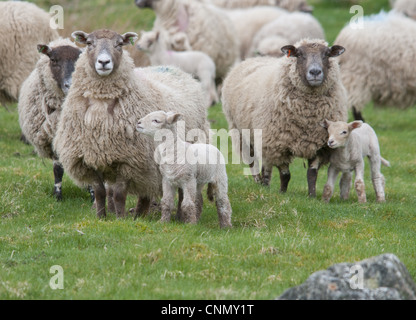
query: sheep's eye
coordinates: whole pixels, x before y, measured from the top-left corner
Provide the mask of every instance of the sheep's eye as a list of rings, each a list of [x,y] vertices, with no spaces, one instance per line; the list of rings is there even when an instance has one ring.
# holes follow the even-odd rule
[[[160,123],[160,121],[156,119],[154,119],[153,122],[156,123]]]
[[[347,134],[347,131],[344,131],[340,134],[345,135]]]
[[[88,41],[85,43],[89,46],[92,45],[92,41]]]

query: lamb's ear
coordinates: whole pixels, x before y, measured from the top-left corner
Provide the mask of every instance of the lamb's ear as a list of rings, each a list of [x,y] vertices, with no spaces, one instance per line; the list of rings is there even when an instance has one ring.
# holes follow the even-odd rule
[[[337,45],[335,45],[329,48],[328,56],[331,57],[337,57],[341,55],[345,52],[346,49],[344,47]]]
[[[50,54],[52,51],[47,45],[39,44],[37,46],[38,52],[44,54],[48,56],[50,56]]]
[[[123,40],[123,45],[127,45],[129,44],[134,45],[134,44],[138,39],[139,38],[137,34],[137,33],[132,32],[128,32],[122,35],[121,36]]]
[[[168,124],[172,124],[176,122],[177,122],[181,115],[181,114],[176,113],[172,112],[167,112],[167,116],[166,121]]]
[[[321,126],[326,129],[328,129],[330,124],[330,120],[329,122],[326,118],[324,121],[320,123],[320,127]]]
[[[282,47],[281,50],[287,57],[298,57],[298,51],[296,47],[292,45],[289,45]]]
[[[351,131],[355,129],[359,128],[363,125],[363,121],[355,121],[348,124],[350,132]]]
[[[76,31],[71,34],[71,35],[73,39],[77,42],[81,44],[86,44],[89,34],[86,33],[82,31]]]

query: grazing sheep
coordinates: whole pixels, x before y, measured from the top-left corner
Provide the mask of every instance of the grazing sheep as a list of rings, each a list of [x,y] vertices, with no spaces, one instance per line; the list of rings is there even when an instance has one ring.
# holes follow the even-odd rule
[[[244,8],[258,6],[276,6],[280,7],[289,11],[295,11],[312,12],[313,8],[307,4],[307,0],[198,0],[200,1],[211,4],[221,7],[229,9],[240,8]]]
[[[171,37],[178,33],[185,33],[193,50],[205,52],[214,62],[216,66],[216,76],[217,80],[221,80],[238,59],[239,55],[238,51],[239,47],[238,41],[235,35],[235,30],[232,23],[225,13],[220,9],[214,6],[204,4],[194,0],[136,0],[135,3],[140,8],[150,8],[154,10],[156,14],[156,19],[154,23],[153,29],[158,30],[162,29],[167,31]]]
[[[207,108],[208,107],[219,102],[219,98],[216,88],[215,79],[216,71],[215,64],[209,56],[200,51],[188,51],[180,52],[172,51],[167,49],[167,41],[165,32],[161,31],[149,31],[142,34],[137,46],[139,50],[143,50],[149,55],[152,65],[173,65],[194,76],[200,81],[206,97],[205,99]]]
[[[201,193],[204,185],[210,183],[215,196],[220,227],[231,227],[231,215],[232,211],[228,196],[228,180],[225,165],[225,159],[217,148],[209,144],[191,144],[182,140],[172,129],[181,115],[173,112],[155,111],[139,120],[136,127],[138,131],[153,138],[157,146],[156,150],[159,166],[163,179],[162,217],[162,221],[166,222],[170,221],[172,211],[174,207],[174,200],[177,188],[181,188],[183,192],[183,199],[180,209],[184,222],[195,223],[199,220],[202,210],[203,202]],[[157,138],[166,137],[165,142]]]
[[[114,208],[118,217],[126,216],[125,204],[127,193],[139,195],[139,201],[135,216],[147,213],[151,199],[160,195],[162,191],[161,176],[153,158],[154,146],[150,138],[139,134],[135,129],[136,121],[150,112],[159,110],[164,106],[170,110],[184,114],[187,132],[191,129],[200,129],[207,135],[209,127],[200,84],[189,75],[173,67],[152,67],[135,70],[133,61],[122,48],[126,45],[133,44],[138,37],[135,33],[126,33],[122,35],[110,30],[98,30],[88,34],[79,30],[71,35],[80,43],[88,45],[86,49],[80,56],[73,75],[73,83],[62,108],[63,109],[53,145],[66,172],[79,185],[89,184],[93,186],[95,192],[97,216],[103,218],[106,214],[106,197],[105,182],[110,185],[114,200]]]
[[[416,33],[416,21],[391,12],[368,17],[364,22],[364,29],[354,29],[348,26],[344,27],[338,36],[336,42],[348,48],[346,54],[341,57],[340,62],[342,80],[348,92],[349,99],[348,106],[353,111],[355,120],[363,120],[362,111],[367,103],[373,101],[376,106],[393,106],[399,108],[406,108],[416,104],[416,74],[411,66],[416,65],[416,43],[413,38]]]
[[[347,120],[346,93],[341,81],[338,63],[334,58],[345,52],[343,47],[335,45],[329,48],[326,42],[320,39],[299,41],[295,46],[286,46],[281,49],[288,57],[279,59],[267,57],[249,59],[233,69],[225,80],[222,93],[223,109],[229,124],[230,130],[235,129],[240,131],[244,129],[262,129],[262,159],[256,158],[251,165],[253,176],[257,181],[269,186],[273,166],[278,166],[281,182],[280,191],[286,193],[290,177],[289,165],[294,157],[308,158],[308,184],[310,197],[316,196],[316,179],[321,164],[327,161],[328,152],[325,148],[327,137],[327,131],[318,125],[325,119]],[[242,145],[253,150],[259,147],[248,141],[243,136]],[[262,175],[258,174],[260,159],[263,163]]]
[[[340,121],[336,122],[325,120],[322,125],[327,129],[329,134],[328,145],[332,150],[330,158],[330,165],[328,169],[328,177],[323,194],[323,200],[329,202],[332,195],[336,179],[339,173],[342,172],[340,183],[341,198],[345,200],[348,199],[352,181],[352,172],[354,171],[356,175],[355,180],[355,187],[359,203],[366,203],[366,197],[364,181],[364,157],[368,157],[370,162],[372,180],[378,202],[385,202],[385,180],[380,171],[381,164],[390,167],[389,162],[381,157],[380,153],[380,149],[376,133],[369,125],[359,121],[348,123]]]
[[[40,157],[48,158],[53,160],[53,168],[55,180],[54,194],[58,200],[62,200],[62,185],[63,169],[52,147],[52,141],[55,135],[57,126],[61,112],[61,108],[72,81],[72,73],[81,50],[68,39],[60,39],[50,43],[49,45],[38,45],[38,50],[42,55],[33,71],[23,84],[20,93],[18,107],[19,121],[22,132],[28,141],[35,147],[36,151]]]
[[[392,7],[395,12],[400,13],[412,19],[416,19],[416,1],[412,0],[392,0],[390,1]]]
[[[12,103],[17,102],[21,86],[24,81],[30,74],[34,68],[39,57],[36,47],[37,43],[49,43],[59,37],[57,31],[50,28],[50,15],[38,7],[34,4],[26,2],[0,1],[0,29],[2,34],[0,37],[0,105],[6,105]]]
[[[263,26],[256,34],[252,42],[252,46],[249,52],[249,56],[255,56],[257,53],[261,55],[272,55],[278,57],[284,56],[280,48],[281,48],[288,43],[295,43],[304,38],[319,39],[325,39],[324,31],[319,21],[310,14],[299,12],[295,12],[282,15],[275,20]]]

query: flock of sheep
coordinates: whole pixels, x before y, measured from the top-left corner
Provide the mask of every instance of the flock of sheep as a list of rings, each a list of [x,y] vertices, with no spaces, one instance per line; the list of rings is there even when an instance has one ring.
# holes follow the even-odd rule
[[[366,104],[372,100],[377,105],[408,107],[416,104],[416,75],[409,66],[416,64],[416,48],[412,37],[416,32],[416,9],[414,1],[404,0],[392,1],[393,11],[364,18],[364,29],[344,28],[331,48],[326,42],[323,29],[311,13],[312,9],[305,0],[134,0],[138,8],[151,8],[156,14],[153,30],[142,34],[136,48],[149,56],[152,66],[136,66],[125,47],[133,44],[140,38],[133,31],[121,34],[105,29],[90,32],[76,31],[71,34],[76,42],[85,46],[81,48],[68,39],[61,39],[56,31],[49,27],[49,15],[31,3],[10,1],[0,2],[0,25],[6,38],[0,47],[0,104],[18,102],[19,122],[24,136],[35,148],[39,156],[52,159],[55,178],[55,194],[58,200],[62,199],[62,177],[65,171],[76,184],[90,189],[98,217],[105,217],[106,211],[115,212],[119,218],[127,215],[125,206],[127,194],[137,195],[138,199],[135,216],[145,215],[153,201],[163,195],[161,203],[162,221],[170,221],[175,193],[179,193],[177,219],[196,224],[202,212],[202,188],[208,183],[208,198],[216,202],[221,227],[231,227],[231,205],[227,196],[228,182],[224,161],[220,152],[209,144],[209,123],[207,119],[207,108],[220,101],[230,129],[262,129],[261,150],[252,137],[241,136],[241,148],[245,147],[258,156],[250,166],[256,182],[269,186],[273,167],[277,166],[280,176],[280,191],[286,192],[291,177],[289,167],[295,156],[308,160],[307,182],[310,196],[315,198],[318,170],[325,164],[330,164],[323,199],[329,202],[337,174],[341,171],[341,197],[347,199],[352,182],[351,171],[356,171],[355,186],[360,203],[366,201],[363,175],[365,155],[370,158],[372,178],[378,201],[385,201],[383,176],[380,172],[380,164],[390,165],[382,158],[375,131],[361,121],[346,124],[349,109],[357,120],[363,120],[361,112]],[[154,142],[156,131],[162,129],[178,133],[172,144],[195,156],[216,156],[215,164],[179,162],[180,152],[174,150],[172,163],[156,161],[155,156],[165,160],[167,150]],[[179,121],[184,124],[184,135],[179,134]],[[197,128],[199,136],[190,134]]]

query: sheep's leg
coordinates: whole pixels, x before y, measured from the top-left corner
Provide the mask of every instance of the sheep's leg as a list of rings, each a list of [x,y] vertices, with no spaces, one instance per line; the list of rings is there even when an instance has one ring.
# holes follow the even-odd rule
[[[183,200],[183,190],[180,188],[178,188],[178,203],[177,207],[176,220],[181,221],[183,221],[183,219],[181,207]]]
[[[220,179],[219,183],[215,185],[214,191],[215,193],[217,212],[219,220],[220,228],[227,228],[227,227],[231,228],[232,226],[231,220],[232,210],[230,202],[228,196],[228,188],[227,181],[226,177],[221,179]]]
[[[114,199],[114,191],[112,186],[106,185],[107,199],[107,205],[108,211],[112,213],[116,213],[116,211]]]
[[[384,176],[380,173],[381,167],[381,161],[380,156],[372,156],[374,157],[369,157],[371,170],[371,176],[373,185],[376,195],[377,202],[385,202],[385,181]]]
[[[257,158],[255,157],[254,156],[254,148],[251,144],[250,147],[250,156],[253,155],[253,159],[250,163],[249,165],[251,173],[256,183],[263,183],[263,178],[260,174],[259,162]],[[263,173],[263,169],[262,167],[262,171]]]
[[[322,198],[323,200],[324,201],[328,203],[330,200],[333,194],[334,187],[336,180],[337,177],[339,173],[339,170],[337,169],[332,165],[330,165],[330,167],[328,169],[328,174],[327,181],[325,185]]]
[[[184,222],[187,223],[196,224],[197,222],[196,211],[197,209],[195,204],[196,198],[197,189],[196,182],[195,180],[192,180],[188,182],[183,187],[184,197],[183,201],[181,205],[181,210]]]
[[[95,198],[94,189],[93,190],[92,186],[88,185],[87,187],[87,191],[89,192],[91,198],[91,202],[93,203],[95,202]]]
[[[354,106],[352,109],[354,120],[360,120],[364,122],[365,122],[363,117],[361,111],[358,111]]]
[[[308,193],[309,197],[315,198],[316,196],[316,184],[318,175],[319,165],[319,160],[320,159],[316,158],[315,159],[309,160],[308,161],[307,182],[308,180]]]
[[[149,210],[151,202],[151,199],[147,197],[140,197],[139,195],[138,200],[138,201],[135,211],[135,215],[134,219],[136,220],[138,217],[142,216],[146,216]]]
[[[272,166],[268,164],[264,164],[262,168],[262,185],[267,186],[267,187],[270,186],[271,179],[272,175],[272,172],[273,166]]]
[[[161,218],[161,222],[170,222],[171,218],[171,215],[174,208],[174,201],[176,189],[166,180],[164,179],[162,184],[163,188],[163,196],[161,201],[162,213]]]
[[[64,172],[64,170],[61,164],[56,160],[54,160],[53,163],[53,169],[55,182],[54,187],[54,194],[58,202],[62,200],[62,183]]]
[[[106,216],[105,203],[106,205],[106,190],[103,182],[99,177],[93,184],[94,191],[95,195],[96,205],[96,209],[97,217],[100,218],[105,218]]]
[[[366,201],[366,197],[364,179],[364,161],[362,161],[356,166],[355,171],[356,171],[355,184],[355,189],[358,197],[358,201],[361,203],[365,203]]]
[[[205,184],[199,184],[201,185],[197,185],[196,203],[196,215],[197,221],[199,221],[202,213],[203,207],[203,198],[202,193],[204,185]]]
[[[286,165],[286,164],[277,167],[279,171],[280,177],[280,192],[282,193],[286,193],[287,191],[289,182],[291,178],[290,170],[289,169],[289,165]]]
[[[347,200],[349,197],[350,191],[352,184],[352,172],[344,172],[341,177],[339,185],[340,185],[340,196],[342,200]]]
[[[116,183],[118,184],[114,185],[113,191],[113,195],[115,208],[116,216],[119,218],[126,217],[127,213],[125,209],[127,194],[127,186],[123,183]]]

